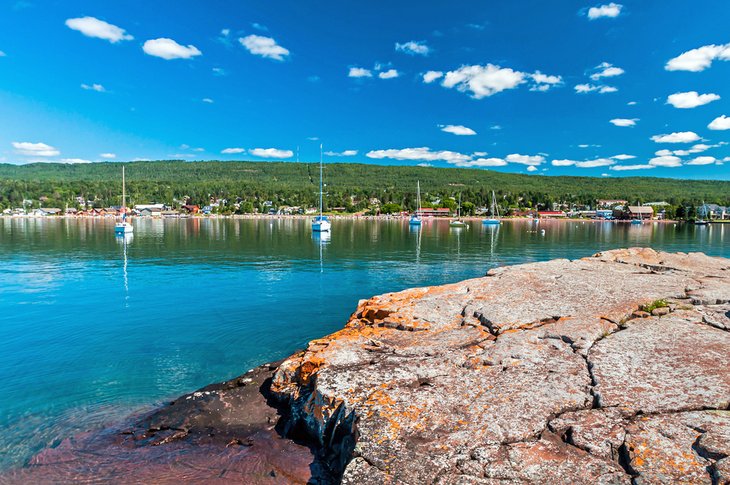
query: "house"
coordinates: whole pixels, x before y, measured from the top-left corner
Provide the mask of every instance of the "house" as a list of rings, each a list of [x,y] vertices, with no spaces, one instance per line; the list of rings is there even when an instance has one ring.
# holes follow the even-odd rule
[[[63,212],[62,209],[58,208],[39,208],[34,211],[34,215],[41,216],[54,216],[59,215]]]
[[[596,218],[609,220],[614,219],[614,211],[611,209],[599,209],[595,211],[596,213]]]
[[[189,214],[196,214],[200,212],[200,207],[197,205],[190,204],[186,204],[181,207],[183,211]]]
[[[562,211],[538,211],[538,217],[541,218],[562,218],[566,217],[566,213]]]
[[[730,207],[724,207],[717,204],[703,204],[702,206],[698,207],[697,212],[698,216],[703,218],[710,219],[718,219],[723,220],[730,217]]]
[[[451,214],[451,210],[448,208],[423,208],[416,211],[416,215],[423,217],[449,217]]]
[[[596,201],[599,208],[613,208],[616,206],[625,206],[628,202],[627,200],[613,199],[600,199]]]
[[[653,207],[647,206],[629,206],[628,209],[627,214],[629,218],[636,219],[651,219],[654,215],[654,211]]]
[[[78,214],[78,210],[75,208],[66,208],[65,210],[65,214],[68,215],[76,215]]]

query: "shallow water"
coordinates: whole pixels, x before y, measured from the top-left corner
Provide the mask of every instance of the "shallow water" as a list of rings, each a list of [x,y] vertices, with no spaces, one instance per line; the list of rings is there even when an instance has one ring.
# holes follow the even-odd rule
[[[557,258],[578,258],[616,247],[645,246],[672,251],[702,251],[712,255],[730,257],[730,225],[695,226],[651,223],[641,225],[563,221],[511,221],[494,228],[473,221],[468,229],[450,229],[446,221],[426,221],[422,228],[410,227],[406,221],[333,220],[332,235],[324,238],[311,234],[308,221],[299,219],[173,220],[134,220],[135,234],[125,241],[114,237],[112,220],[53,220],[0,218],[0,383],[0,469],[22,464],[35,452],[81,430],[94,428],[204,385],[239,375],[257,364],[282,358],[311,340],[340,329],[361,298],[410,287],[446,283],[483,275],[490,267]]]

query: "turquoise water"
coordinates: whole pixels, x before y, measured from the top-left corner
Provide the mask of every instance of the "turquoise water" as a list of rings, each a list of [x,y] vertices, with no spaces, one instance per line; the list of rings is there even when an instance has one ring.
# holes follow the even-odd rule
[[[204,385],[239,375],[257,364],[282,358],[314,339],[341,328],[361,298],[410,287],[445,283],[483,275],[490,267],[562,257],[583,257],[604,249],[631,246],[648,246],[674,251],[703,251],[711,255],[730,256],[730,225],[701,227],[666,224],[631,224],[549,221],[537,225],[528,221],[505,222],[501,227],[484,227],[476,220],[469,229],[449,229],[447,221],[427,221],[421,228],[409,227],[407,221],[370,221],[334,220],[331,237],[323,239],[311,234],[308,221],[291,219],[183,220],[134,220],[135,235],[126,242],[113,236],[113,221],[16,219],[0,219],[0,469],[21,464],[37,451],[79,431],[95,428]]]

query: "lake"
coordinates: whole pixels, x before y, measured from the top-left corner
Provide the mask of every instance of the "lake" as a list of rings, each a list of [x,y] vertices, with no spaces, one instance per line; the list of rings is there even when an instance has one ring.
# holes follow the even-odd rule
[[[730,256],[730,225],[695,226],[653,223],[634,225],[623,223],[568,221],[508,221],[496,228],[473,221],[468,229],[451,229],[446,221],[426,221],[422,227],[411,227],[403,220],[334,220],[331,236],[312,235],[308,219],[228,219],[134,220],[135,235],[125,241],[114,237],[112,220],[90,220],[0,218],[0,383],[0,469],[20,465],[39,450],[77,432],[99,427],[194,389],[244,373],[253,366],[285,357],[309,341],[340,329],[361,298],[412,287],[447,283],[483,275],[491,267],[557,258],[577,258],[617,247],[646,246],[671,251],[699,251],[718,256]]]

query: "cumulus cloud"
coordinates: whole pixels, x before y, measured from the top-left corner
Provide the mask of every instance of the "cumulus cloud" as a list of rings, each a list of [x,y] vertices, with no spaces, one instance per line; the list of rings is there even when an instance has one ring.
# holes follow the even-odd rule
[[[359,67],[349,67],[348,77],[357,78],[366,78],[364,77],[371,78],[373,73],[368,69],[363,68]]]
[[[403,43],[395,43],[395,51],[401,52],[412,55],[418,55],[427,56],[432,50],[426,45],[425,41],[410,41]]]
[[[88,16],[84,17],[66,19],[65,25],[73,30],[80,31],[84,36],[102,39],[114,43],[126,40],[131,40],[135,37],[126,33],[124,29],[93,17]]]
[[[463,66],[456,70],[447,72],[440,85],[447,88],[455,88],[462,92],[469,93],[473,98],[478,99],[490,96],[506,90],[513,89],[524,83],[532,81],[532,90],[544,91],[558,85],[563,84],[560,76],[547,75],[538,71],[532,74],[517,71],[510,68],[503,68],[497,65],[488,64],[483,66],[479,65]],[[432,71],[433,77],[439,71]],[[423,80],[426,81],[426,75]]]
[[[462,125],[439,125],[442,131],[456,135],[465,136],[476,135],[477,133],[472,129]]]
[[[610,170],[619,171],[627,171],[638,170],[653,169],[657,167],[655,165],[643,164],[636,164],[634,165],[616,165],[609,167]]]
[[[345,150],[341,152],[336,152],[330,151],[324,152],[324,155],[334,157],[348,157],[355,156],[359,153],[358,152],[357,150]]]
[[[443,77],[443,75],[444,75],[442,71],[427,71],[423,76],[423,82],[429,84],[427,83],[431,83],[436,80]]]
[[[585,84],[579,84],[574,87],[575,91],[580,94],[595,92],[602,94],[617,92],[619,90],[615,87],[611,86],[599,85],[595,85],[587,83]]]
[[[499,158],[478,158],[473,160],[465,162],[458,162],[454,164],[459,167],[470,168],[485,168],[506,166],[509,163],[503,159]]]
[[[66,158],[58,160],[60,163],[69,164],[83,164],[92,163],[92,161],[84,159],[78,158]]]
[[[700,94],[696,91],[691,91],[687,92],[678,92],[667,97],[667,104],[670,104],[676,108],[685,109],[698,107],[720,99],[719,95],[712,93],[704,94]]]
[[[673,168],[678,167],[682,165],[680,158],[675,156],[660,156],[652,158],[649,162],[649,165],[653,165],[653,166]]]
[[[588,10],[587,17],[591,20],[593,20],[604,17],[610,18],[614,18],[620,15],[623,5],[611,2],[609,4],[592,7]]]
[[[636,156],[625,154],[620,154],[612,157],[611,158],[619,160],[627,160],[636,158]]]
[[[147,40],[143,46],[143,50],[146,54],[167,60],[180,59],[188,59],[202,55],[202,52],[193,45],[184,46],[169,38],[159,38],[157,39]]]
[[[615,160],[607,158],[599,158],[592,160],[578,161],[567,159],[562,159],[552,160],[551,165],[558,167],[574,166],[578,168],[595,168],[600,167],[611,166],[615,164]]]
[[[98,92],[106,92],[106,90],[104,86],[100,84],[95,83],[93,84],[87,84],[83,83],[82,85],[81,83],[81,88],[85,90],[92,90]]]
[[[285,150],[273,148],[255,148],[248,151],[251,155],[263,158],[277,158],[279,159],[290,158],[294,155],[293,151],[289,150]]]
[[[594,68],[594,73],[590,75],[590,78],[595,81],[597,81],[602,78],[609,77],[613,77],[621,75],[625,72],[622,68],[617,67],[609,63],[603,62]]]
[[[390,69],[379,73],[378,76],[381,79],[389,79],[396,78],[400,76],[400,73],[395,69]]]
[[[686,163],[688,165],[707,165],[716,163],[720,162],[714,157],[710,156],[700,156],[691,160]]]
[[[730,118],[724,115],[721,115],[713,120],[707,127],[711,130],[730,130]]]
[[[379,150],[374,150],[367,153],[366,156],[373,159],[382,159],[387,158],[399,160],[436,161],[445,161],[449,163],[465,162],[473,160],[471,156],[456,152],[443,150],[439,151],[434,151],[427,147],[419,147],[417,148],[391,149]]]
[[[534,156],[518,154],[509,154],[506,158],[507,162],[521,164],[530,166],[539,165],[543,164],[545,161],[545,157],[541,155],[534,155]]]
[[[51,157],[59,155],[61,152],[54,147],[44,143],[38,142],[39,143],[25,142],[12,142],[12,146],[14,147],[16,153],[24,156],[41,157]]]
[[[730,60],[730,44],[718,45],[712,45],[704,46],[687,51],[676,57],[669,60],[664,68],[669,71],[683,71],[698,72],[709,68],[714,60]]]
[[[538,170],[537,167],[530,165],[532,166],[527,166],[526,170],[529,172],[534,172]]]
[[[609,121],[612,124],[619,127],[632,127],[636,125],[637,118],[629,119],[617,118]]]
[[[116,154],[114,153],[104,153],[100,154],[100,157],[104,159],[114,159],[116,158]]]
[[[668,134],[655,135],[651,137],[651,140],[657,143],[687,143],[694,142],[700,140],[700,137],[696,133],[689,131],[685,132],[675,132]]]
[[[254,35],[249,35],[239,39],[239,42],[252,54],[267,58],[273,59],[279,61],[283,61],[290,53],[290,51],[282,46],[277,44],[274,38],[264,36]]]
[[[244,153],[246,150],[244,148],[232,147],[233,148],[228,148],[225,149],[220,153],[225,154],[237,154]]]

